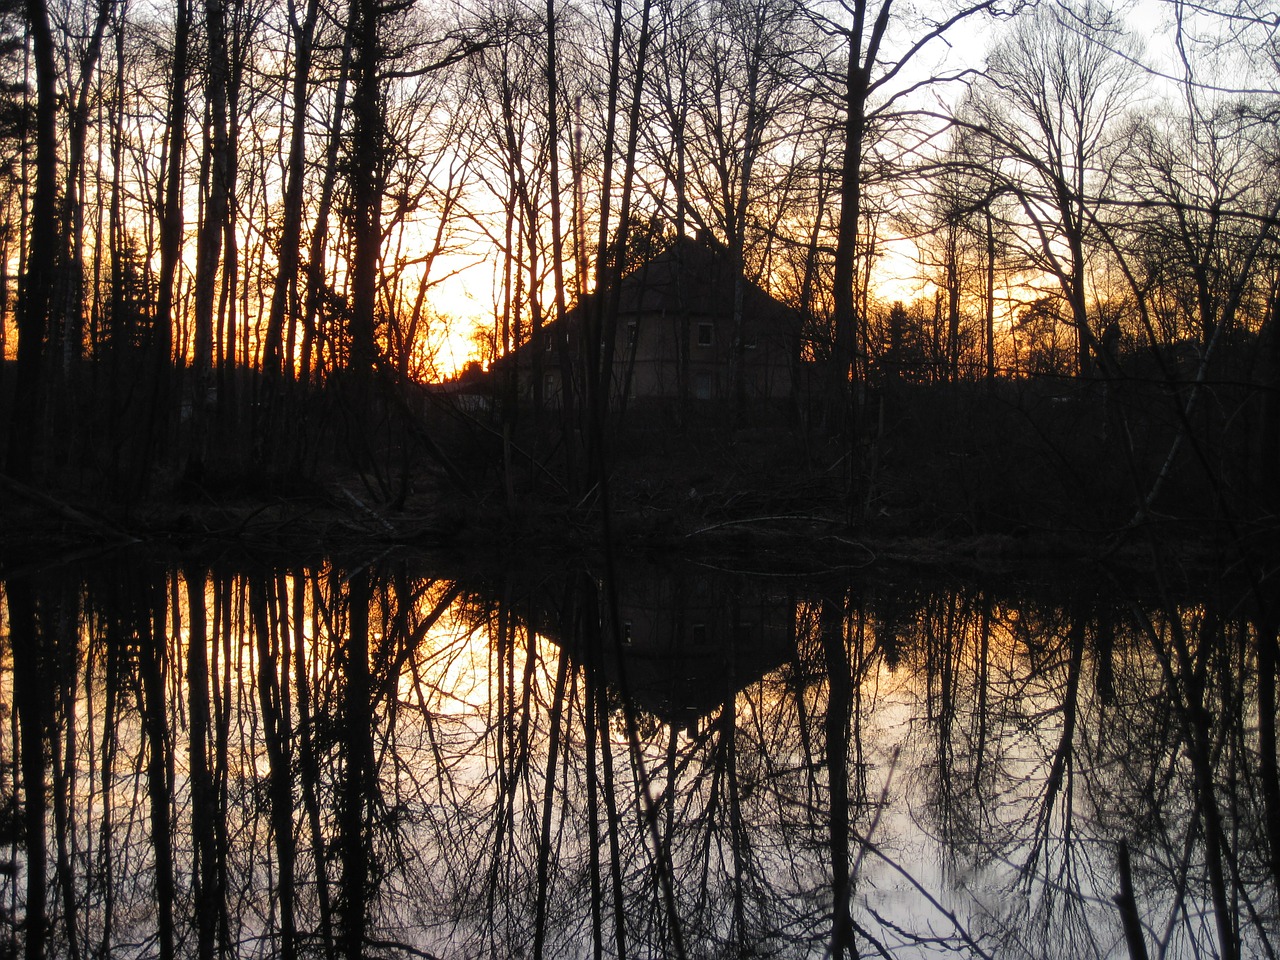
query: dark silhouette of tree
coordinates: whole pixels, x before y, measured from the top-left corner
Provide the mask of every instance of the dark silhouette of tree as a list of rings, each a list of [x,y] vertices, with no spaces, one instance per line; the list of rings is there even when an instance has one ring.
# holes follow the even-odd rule
[[[59,261],[57,213],[58,154],[56,121],[57,105],[57,71],[47,8],[43,0],[28,0],[26,10],[33,41],[33,55],[36,84],[35,144],[36,165],[25,272],[19,287],[17,365],[5,472],[15,481],[26,482],[32,478],[43,429],[44,390],[42,359],[53,316],[57,265]]]

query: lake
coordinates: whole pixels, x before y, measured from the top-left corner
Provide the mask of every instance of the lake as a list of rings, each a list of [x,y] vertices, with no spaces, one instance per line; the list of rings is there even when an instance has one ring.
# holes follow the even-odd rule
[[[1098,569],[940,577],[856,570],[765,577],[696,563],[622,564],[613,572],[560,564],[538,570],[456,570],[426,558],[376,555],[294,565],[114,557],[15,570],[4,580],[0,680],[0,956],[458,958],[857,956],[1035,958],[1275,956],[1280,872],[1274,645],[1261,644],[1248,586],[1206,577],[1200,587],[1129,586]]]

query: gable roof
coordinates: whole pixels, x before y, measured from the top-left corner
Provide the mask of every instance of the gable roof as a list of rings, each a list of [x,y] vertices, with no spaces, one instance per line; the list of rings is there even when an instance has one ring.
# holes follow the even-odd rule
[[[657,315],[701,321],[727,322],[732,318],[734,305],[734,275],[730,253],[725,247],[707,236],[680,236],[671,240],[657,253],[623,276],[620,282],[617,336],[622,337],[633,319]],[[799,312],[774,298],[756,283],[744,279],[743,298],[743,321],[753,340],[790,344],[801,328]],[[560,319],[545,319],[541,328],[543,338],[566,335],[571,353],[578,351],[578,336],[567,334],[578,329],[586,312],[599,302],[594,292],[577,301]],[[529,343],[523,343],[491,362],[491,374],[514,365],[525,365],[536,352]],[[673,358],[659,358],[660,362],[674,362]],[[550,341],[543,340],[546,349],[551,351]]]
[[[686,312],[691,315],[724,316],[733,310],[734,274],[730,252],[711,238],[681,236],[674,239],[660,252],[625,275],[621,280],[620,297],[620,314],[630,314]],[[749,279],[744,290],[744,311],[781,316],[793,312]]]

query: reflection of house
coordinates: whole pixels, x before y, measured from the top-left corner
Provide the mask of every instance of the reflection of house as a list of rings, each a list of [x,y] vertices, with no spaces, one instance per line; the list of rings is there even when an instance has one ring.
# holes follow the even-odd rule
[[[729,252],[709,239],[679,238],[621,279],[617,325],[614,332],[613,397],[709,400],[732,397],[735,371],[740,370],[743,398],[749,401],[790,397],[798,352],[799,332],[798,314],[743,277],[736,283]],[[543,398],[554,402],[562,390],[562,356],[567,355],[576,369],[581,343],[581,330],[588,311],[597,309],[597,299],[588,298],[568,312],[562,322],[548,324],[534,341],[515,352],[521,394],[532,397],[535,380],[540,380]],[[740,325],[736,320],[735,301],[741,291]],[[501,372],[510,361],[499,360],[494,369]]]
[[[794,657],[794,603],[756,590],[743,590],[741,583],[700,572],[688,577],[653,570],[633,569],[619,577],[617,593],[620,636],[615,640],[612,630],[598,618],[606,606],[604,593],[595,579],[583,578],[573,607],[559,607],[560,593],[540,613],[536,630],[570,652],[577,663],[594,666],[613,689],[626,694],[637,707],[678,727],[688,727],[717,710],[737,693]],[[589,611],[585,617],[573,615],[573,610]],[[586,629],[590,623],[601,625],[599,630]]]

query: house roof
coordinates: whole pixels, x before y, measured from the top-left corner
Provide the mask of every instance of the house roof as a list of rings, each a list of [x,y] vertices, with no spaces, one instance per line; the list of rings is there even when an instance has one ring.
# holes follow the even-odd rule
[[[623,276],[620,287],[619,318],[625,323],[629,318],[657,314],[694,319],[730,320],[733,311],[734,293],[732,259],[727,248],[710,238],[681,236],[671,240],[661,251]],[[749,328],[775,330],[779,336],[790,336],[799,330],[799,316],[796,311],[771,296],[757,284],[747,280],[743,292],[743,316]],[[544,337],[559,329],[573,330],[579,324],[583,311],[596,300],[593,294],[578,302],[559,320],[547,319],[542,327]],[[490,371],[500,370],[530,354],[527,343],[496,359],[490,366]],[[575,337],[570,339],[571,349],[576,349]]]
[[[627,314],[684,312],[692,315],[723,316],[732,311],[734,276],[731,258],[727,249],[710,239],[678,236],[659,253],[624,276],[621,282],[620,313]],[[748,313],[780,316],[791,313],[790,309],[748,280],[744,292],[744,308]]]

